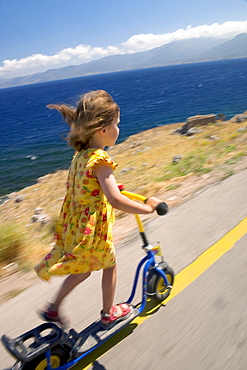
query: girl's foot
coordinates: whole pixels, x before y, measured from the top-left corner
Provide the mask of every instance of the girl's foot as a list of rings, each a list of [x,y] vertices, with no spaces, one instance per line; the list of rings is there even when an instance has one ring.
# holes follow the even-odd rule
[[[110,329],[111,328],[118,322],[122,321],[126,319],[131,315],[132,311],[132,307],[126,303],[122,303],[124,304],[118,304],[114,306],[112,306],[110,315],[101,311],[101,326],[106,329]]]
[[[68,326],[68,321],[65,319],[60,317],[58,313],[58,309],[52,304],[49,304],[48,308],[44,311],[39,311],[38,313],[39,315],[44,321],[58,323],[64,328]]]

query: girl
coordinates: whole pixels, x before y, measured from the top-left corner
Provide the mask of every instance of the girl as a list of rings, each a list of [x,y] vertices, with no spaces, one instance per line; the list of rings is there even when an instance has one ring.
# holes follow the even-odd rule
[[[56,321],[63,323],[59,311],[60,305],[65,297],[80,283],[89,277],[92,271],[103,269],[102,282],[103,305],[101,313],[101,323],[105,328],[109,328],[117,322],[126,318],[131,314],[131,306],[127,304],[121,304],[113,305],[116,282],[116,258],[112,235],[112,227],[114,223],[114,216],[113,207],[129,213],[138,214],[145,214],[152,213],[161,201],[151,196],[145,204],[139,204],[127,198],[120,193],[114,177],[113,171],[117,165],[103,149],[107,146],[114,146],[119,134],[119,107],[107,92],[100,90],[87,93],[80,100],[75,110],[64,105],[49,105],[48,108],[57,109],[62,115],[70,127],[70,131],[67,137],[68,144],[72,146],[76,151],[68,174],[67,193],[63,203],[55,233],[55,246],[34,269],[41,279],[47,280],[54,275],[68,275],[54,299],[45,311],[41,312],[42,318],[48,321]]]

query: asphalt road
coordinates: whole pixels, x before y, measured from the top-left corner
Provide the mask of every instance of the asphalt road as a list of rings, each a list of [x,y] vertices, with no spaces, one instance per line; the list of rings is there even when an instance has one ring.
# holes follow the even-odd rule
[[[247,240],[247,234],[236,242],[235,246],[221,257],[184,290],[150,316],[120,342],[97,358],[93,365],[87,368],[98,370],[144,369],[202,370],[245,370],[247,366],[247,316],[246,312],[247,302],[247,256],[245,251]],[[146,230],[151,244],[160,241],[166,259],[177,274],[237,225],[247,216],[247,172],[246,170],[198,193],[195,197],[173,210],[165,216],[156,218],[148,224]],[[35,312],[51,298],[55,289],[62,281],[58,278],[50,284],[39,282],[28,289],[18,296],[0,306],[0,333],[16,336],[40,323]],[[101,306],[100,279],[101,272],[93,274],[89,280],[73,291],[64,306],[64,312],[71,317],[71,326],[80,331],[98,317]],[[118,283],[116,301],[123,301],[128,297],[136,265],[143,255],[139,237],[132,234],[118,246]],[[9,369],[14,360],[0,346],[0,369]],[[140,293],[134,302],[140,302]],[[74,368],[83,369],[82,363]]]

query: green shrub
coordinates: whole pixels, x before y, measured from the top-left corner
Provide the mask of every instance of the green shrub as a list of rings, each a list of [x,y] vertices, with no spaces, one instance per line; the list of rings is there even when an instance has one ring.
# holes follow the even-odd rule
[[[234,175],[235,171],[234,173],[234,170],[227,170],[226,172],[225,170],[224,176],[223,174],[222,178],[225,179],[233,175]]]
[[[246,153],[244,152],[240,152],[238,153],[229,159],[228,159],[224,162],[227,164],[234,164],[238,162],[242,157],[246,155]]]
[[[25,235],[19,225],[7,223],[6,224],[2,224],[0,227],[0,263],[3,264],[10,263],[16,260],[21,253],[23,248],[24,248],[24,243]]]
[[[229,153],[237,149],[236,148],[234,145],[228,145],[227,147],[226,145],[225,152],[228,153]]]
[[[212,171],[211,170],[211,169],[203,166],[207,163],[207,159],[205,155],[200,153],[190,153],[180,161],[176,163],[170,163],[164,170],[164,175],[160,177],[155,179],[156,182],[168,180],[173,178],[180,177],[184,176],[190,173],[196,173],[200,174],[208,172]]]
[[[180,188],[181,184],[172,184],[168,186],[165,188],[168,190],[176,190],[179,186]]]

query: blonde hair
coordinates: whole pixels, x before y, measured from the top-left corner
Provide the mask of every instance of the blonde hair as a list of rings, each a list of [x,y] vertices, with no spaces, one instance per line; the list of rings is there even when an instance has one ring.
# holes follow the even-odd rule
[[[96,90],[84,94],[79,101],[76,108],[71,108],[64,104],[60,105],[51,104],[47,106],[50,109],[56,109],[61,113],[65,121],[70,127],[70,131],[67,136],[66,139],[69,145],[73,147],[77,151],[88,149],[89,141],[96,132],[110,124],[118,117],[119,111],[119,106],[114,101],[110,94],[103,90]]]

